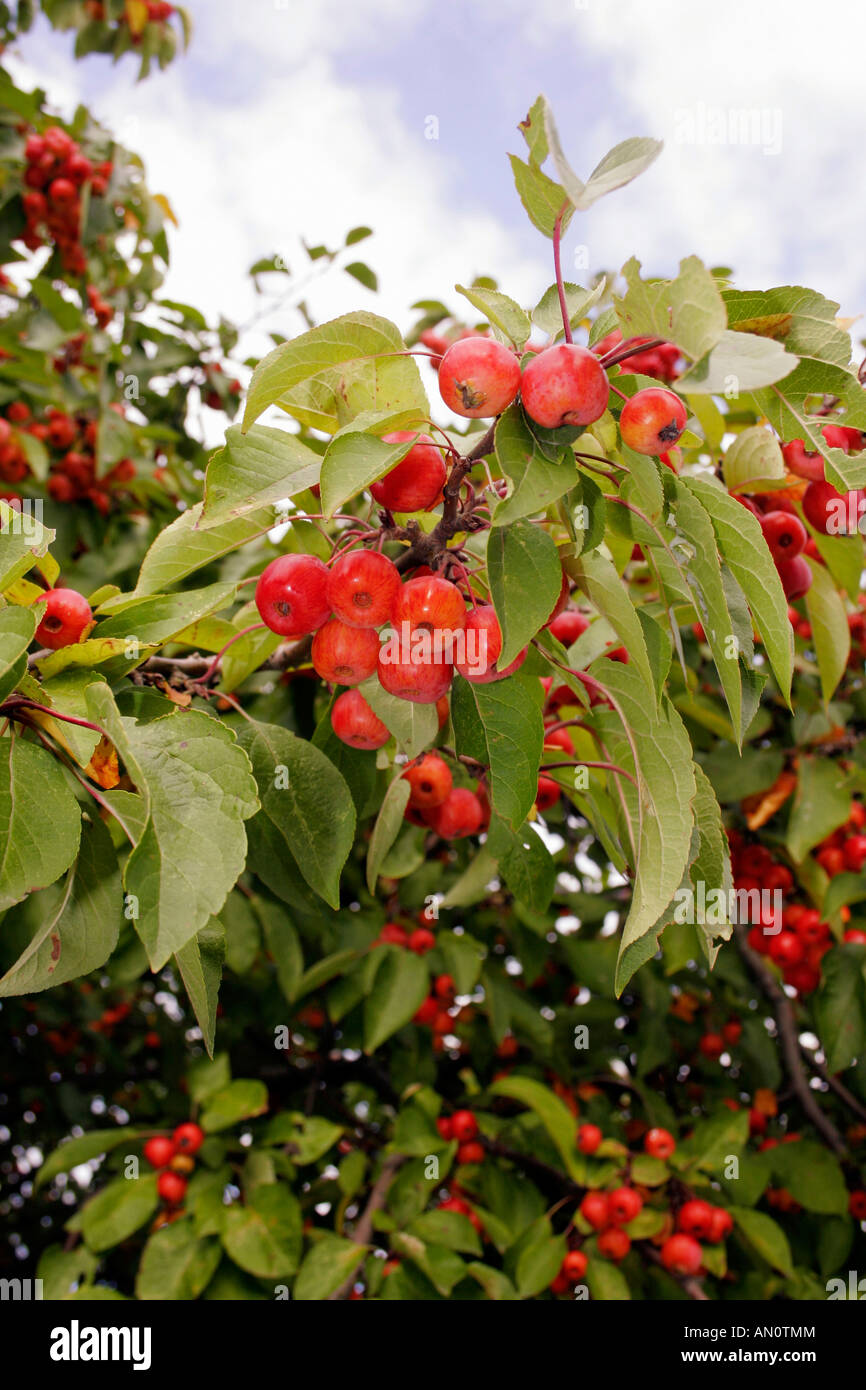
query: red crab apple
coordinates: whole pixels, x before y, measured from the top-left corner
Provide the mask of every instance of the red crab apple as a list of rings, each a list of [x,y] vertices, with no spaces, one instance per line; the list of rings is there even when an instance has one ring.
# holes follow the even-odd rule
[[[473,337],[455,342],[443,356],[438,373],[439,390],[445,403],[458,415],[470,418],[499,416],[516,397],[522,383],[518,359],[510,349],[493,339]]]
[[[364,750],[378,749],[388,742],[391,734],[383,722],[377,717],[364,697],[358,690],[347,690],[337,697],[331,712],[331,725],[337,737],[349,746]]]
[[[703,1257],[701,1246],[692,1236],[685,1234],[676,1234],[667,1239],[661,1249],[660,1254],[662,1263],[669,1272],[685,1276],[694,1276],[700,1268]]]
[[[644,1139],[644,1150],[651,1157],[665,1161],[671,1157],[676,1148],[676,1142],[673,1135],[664,1128],[654,1127],[647,1132]]]
[[[598,1253],[618,1263],[628,1254],[631,1247],[631,1240],[627,1233],[616,1226],[611,1226],[601,1232],[597,1239]]]
[[[461,676],[474,683],[489,683],[511,675],[522,665],[527,656],[528,648],[524,648],[506,668],[499,670],[497,664],[502,647],[502,636],[499,622],[492,605],[478,605],[467,612],[465,625],[467,661],[455,663],[456,669]]]
[[[643,455],[659,455],[675,445],[685,429],[687,418],[686,407],[674,392],[658,387],[641,389],[624,404],[620,417],[620,431],[623,443],[634,451]]]
[[[359,628],[376,628],[389,621],[401,586],[400,574],[393,562],[385,556],[375,551],[354,551],[340,557],[329,571],[326,586],[327,600],[335,616],[348,626]]]
[[[623,1185],[608,1194],[609,1212],[609,1221],[615,1225],[626,1225],[638,1216],[643,1206],[642,1198],[635,1188]]]
[[[442,758],[434,753],[428,753],[409,766],[403,774],[404,779],[409,782],[410,789],[409,804],[414,808],[423,810],[439,806],[445,801],[452,789],[453,781],[451,770]]]
[[[566,1253],[561,1266],[561,1273],[570,1285],[579,1283],[586,1271],[588,1264],[587,1256],[581,1250],[574,1250]]]
[[[462,1109],[455,1112],[451,1119],[452,1136],[459,1142],[464,1142],[474,1139],[478,1132],[478,1125],[476,1117],[472,1111],[466,1109]]]
[[[379,681],[385,690],[402,699],[415,703],[437,703],[446,693],[450,687],[454,671],[453,664],[442,656],[436,657],[435,653],[429,660],[413,659],[411,651],[397,655],[392,652],[390,643],[385,642],[380,649],[376,668]]]
[[[199,1125],[193,1122],[187,1122],[178,1126],[173,1133],[173,1141],[179,1151],[192,1155],[196,1153],[204,1142],[205,1138],[204,1132]]]
[[[692,1199],[684,1203],[677,1214],[677,1230],[699,1239],[707,1238],[711,1230],[713,1218],[713,1209],[711,1205],[701,1199]]]
[[[351,686],[359,684],[375,672],[380,648],[379,637],[374,629],[350,627],[336,618],[330,618],[316,633],[313,639],[311,656],[314,669],[321,678],[332,683]]]
[[[371,485],[371,494],[379,504],[393,511],[403,512],[424,511],[434,506],[440,499],[447,471],[441,451],[430,437],[410,430],[393,432],[382,437],[385,443],[402,444],[417,439],[403,459],[381,479]]]
[[[609,395],[609,383],[605,372],[595,355],[587,349],[574,344],[563,344],[545,348],[526,365],[521,382],[521,397],[526,414],[541,427],[554,428],[566,425],[584,426],[600,418],[607,406]]]
[[[160,1169],[167,1167],[176,1152],[175,1142],[167,1136],[155,1136],[146,1142],[143,1149],[144,1157],[153,1168]]]
[[[86,599],[77,591],[67,588],[49,589],[44,595],[47,605],[46,610],[36,630],[35,640],[44,647],[54,650],[78,643],[84,631],[92,621],[92,611]]]
[[[777,563],[777,569],[785,595],[788,600],[794,600],[804,595],[809,589],[812,583],[812,572],[808,564],[802,557],[798,555],[789,560],[784,560]]]
[[[600,1230],[609,1224],[609,1200],[606,1193],[597,1191],[590,1191],[585,1195],[580,1204],[579,1210],[584,1219],[596,1230]]]
[[[411,629],[423,628],[431,632],[438,630],[456,632],[462,630],[466,623],[466,606],[458,588],[448,581],[435,575],[412,579],[403,584],[394,606],[394,624],[399,629],[401,623],[407,622]]]
[[[481,827],[483,819],[483,809],[477,796],[466,788],[453,788],[444,802],[427,813],[427,820],[431,827],[444,839],[462,838],[477,833]]]
[[[806,545],[807,533],[799,518],[782,511],[771,511],[761,516],[761,528],[774,561],[788,561],[800,554]]]
[[[171,1171],[163,1171],[157,1179],[157,1190],[161,1199],[169,1205],[176,1206],[182,1202],[187,1188],[187,1180],[179,1174]]]
[[[551,778],[541,775],[538,780],[538,784],[535,804],[538,810],[542,814],[553,807],[561,797],[561,789],[557,782]]]
[[[858,521],[862,510],[860,506],[861,494],[856,493],[841,494],[828,481],[813,481],[808,485],[802,500],[803,512],[815,530],[824,535],[845,535],[849,533],[849,514],[853,509]]]
[[[566,610],[559,614],[548,624],[548,628],[552,635],[566,647],[570,646],[589,628],[589,620],[582,614],[575,610]]]
[[[584,1123],[577,1131],[577,1146],[580,1152],[586,1155],[590,1155],[598,1149],[603,1137],[601,1129],[592,1123]]]
[[[314,556],[302,554],[290,554],[278,557],[267,566],[258,580],[255,593],[255,602],[262,620],[274,632],[285,637],[299,637],[315,631],[325,623],[331,611],[327,595],[328,572],[321,560]]]

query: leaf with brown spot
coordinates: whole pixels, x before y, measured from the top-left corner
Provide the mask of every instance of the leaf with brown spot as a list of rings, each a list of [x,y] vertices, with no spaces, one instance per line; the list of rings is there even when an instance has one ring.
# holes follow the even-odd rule
[[[793,319],[793,315],[789,313],[778,313],[741,321],[733,325],[734,331],[749,333],[779,341],[787,337],[791,330]]]
[[[758,829],[773,817],[795,791],[797,784],[797,776],[792,772],[783,770],[770,789],[745,798],[741,804],[748,828],[753,831]]]
[[[113,745],[106,737],[102,736],[85,770],[87,775],[101,787],[107,790],[117,787],[120,779],[117,752]]]

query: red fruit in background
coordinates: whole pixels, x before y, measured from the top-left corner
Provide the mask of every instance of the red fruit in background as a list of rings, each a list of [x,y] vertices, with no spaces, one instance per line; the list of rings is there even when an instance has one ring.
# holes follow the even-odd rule
[[[273,631],[285,637],[299,637],[315,631],[327,621],[331,611],[327,595],[328,572],[322,561],[313,556],[301,554],[281,555],[271,562],[262,573],[256,586],[255,602],[263,622]]]
[[[52,180],[48,192],[50,200],[55,204],[64,205],[73,204],[77,199],[77,191],[73,181],[63,177]]]
[[[823,427],[822,432],[825,441],[829,447],[841,449],[848,453],[860,451],[863,447],[863,434],[859,429],[835,424],[829,424]]]
[[[681,436],[686,426],[687,412],[685,405],[674,392],[658,387],[641,389],[623,405],[620,417],[620,431],[623,443],[634,451],[643,455],[658,455],[673,446]]]
[[[374,944],[393,944],[398,946],[405,947],[408,943],[408,934],[403,926],[398,923],[386,923],[382,928],[378,938]]]
[[[451,771],[447,763],[435,753],[427,753],[408,767],[402,775],[409,782],[410,788],[409,805],[418,809],[428,809],[442,804],[452,790],[453,780]]]
[[[821,978],[820,970],[811,964],[805,962],[789,968],[785,972],[785,982],[796,989],[798,993],[804,995],[812,993],[819,985]]]
[[[500,670],[497,664],[502,646],[502,639],[500,625],[493,606],[479,604],[467,612],[465,630],[465,662],[456,661],[455,666],[458,673],[472,683],[490,683],[511,675],[523,664],[529,648],[524,648],[506,668]]]
[[[413,1017],[413,1022],[419,1025],[431,1026],[439,1015],[440,1007],[437,999],[431,996],[425,999]],[[450,1139],[450,1121],[448,1122],[449,1128],[446,1135],[440,1126],[445,1122],[440,1120],[436,1122],[440,1133],[445,1139]]]
[[[609,1223],[609,1201],[606,1193],[595,1191],[590,1191],[585,1195],[580,1204],[579,1209],[580,1213],[589,1224],[596,1230],[601,1230]]]
[[[590,1155],[596,1151],[602,1141],[603,1135],[601,1129],[596,1125],[589,1122],[580,1126],[577,1132],[577,1147],[580,1152],[586,1155]]]
[[[548,623],[549,631],[566,647],[571,645],[589,628],[589,620],[582,614],[574,610],[566,610]]]
[[[600,418],[607,406],[609,395],[609,383],[605,372],[592,352],[575,344],[563,344],[546,348],[528,363],[523,373],[521,384],[521,397],[526,414],[544,428],[557,428],[564,425],[581,426],[589,424]]]
[[[561,789],[558,783],[549,777],[543,775],[538,778],[538,786],[535,804],[539,812],[543,813],[551,808],[559,801],[561,794]]]
[[[720,1208],[713,1208],[710,1228],[707,1238],[710,1243],[716,1244],[723,1240],[733,1229],[733,1219],[727,1210]]]
[[[435,935],[427,928],[420,927],[413,930],[408,937],[407,945],[409,950],[418,955],[424,955],[436,945]]]
[[[449,1001],[453,998],[456,992],[455,982],[452,976],[446,973],[438,976],[434,983],[434,993],[438,998]]]
[[[642,1198],[635,1188],[623,1185],[608,1194],[608,1203],[609,1219],[612,1224],[620,1225],[627,1224],[636,1218],[643,1206]]]
[[[59,414],[50,420],[48,428],[48,441],[56,450],[68,450],[75,439],[76,429],[74,422],[63,414]]]
[[[778,562],[776,567],[779,575],[785,595],[788,600],[794,600],[804,595],[812,585],[812,573],[806,561],[799,555],[790,560]]]
[[[474,1139],[478,1132],[478,1123],[476,1117],[472,1111],[465,1109],[456,1111],[452,1117],[452,1127],[453,1137],[460,1143]]]
[[[566,1253],[560,1271],[563,1278],[567,1280],[570,1285],[580,1282],[586,1271],[588,1264],[587,1256],[581,1250],[574,1250]]]
[[[378,634],[371,628],[350,627],[336,618],[330,618],[314,635],[311,653],[313,667],[321,678],[332,683],[350,686],[357,685],[375,673],[380,650]]]
[[[183,1201],[187,1188],[187,1180],[179,1174],[171,1171],[160,1172],[157,1182],[157,1190],[160,1197],[167,1205],[176,1206]]]
[[[7,408],[7,417],[9,421],[16,423],[23,423],[29,420],[30,416],[30,410],[27,404],[22,401],[13,401]]]
[[[469,418],[490,417],[500,415],[516,397],[521,385],[520,367],[516,355],[508,348],[493,339],[473,337],[455,342],[444,355],[438,371],[439,390],[446,405],[458,415]]]
[[[456,1157],[459,1164],[478,1164],[483,1163],[486,1155],[483,1145],[475,1141],[471,1141],[459,1144]]]
[[[441,1138],[447,1142],[451,1141],[453,1137],[453,1126],[452,1121],[449,1117],[441,1116],[436,1121],[436,1126]],[[459,1199],[453,1199],[452,1200],[459,1201]]]
[[[803,909],[791,927],[794,932],[807,946],[819,943],[828,938],[830,932],[829,925],[821,920],[819,912],[815,909]]]
[[[612,1226],[602,1231],[597,1239],[598,1250],[601,1255],[616,1262],[620,1261],[628,1254],[631,1247],[631,1240],[627,1233],[615,1226]]]
[[[843,939],[846,943],[866,945],[866,931],[858,928],[847,928],[843,935]]]
[[[792,931],[784,930],[770,938],[768,954],[775,963],[783,968],[800,964],[805,957],[805,946],[801,938]]]
[[[192,1155],[198,1151],[204,1142],[205,1136],[204,1132],[199,1125],[193,1122],[185,1122],[176,1128],[172,1137],[177,1149],[182,1152]]]
[[[805,528],[797,517],[780,510],[766,513],[761,517],[761,527],[774,561],[789,560],[802,552],[808,538]]]
[[[843,854],[846,868],[851,872],[860,873],[866,860],[866,835],[858,834],[848,838],[843,845]]]
[[[812,481],[820,481],[824,480],[825,466],[822,456],[817,452],[807,451],[802,439],[796,439],[782,446],[782,452],[785,464],[789,471],[799,477]]]
[[[676,1148],[676,1142],[673,1135],[665,1129],[658,1127],[653,1127],[646,1133],[644,1140],[644,1150],[650,1156],[665,1161],[672,1156]]]
[[[466,606],[458,587],[446,580],[434,575],[411,579],[403,584],[394,606],[394,624],[398,629],[403,622],[408,622],[412,631],[419,628],[433,632],[437,630],[455,632],[463,630],[467,619]]]
[[[450,687],[454,671],[453,664],[443,657],[427,661],[407,659],[392,659],[387,641],[381,647],[377,661],[377,672],[380,683],[388,692],[402,699],[416,703],[438,703]]]
[[[462,838],[477,833],[481,827],[483,818],[483,809],[477,796],[466,788],[454,788],[442,804],[432,809],[427,815],[428,822],[438,835],[445,839]]]
[[[574,756],[574,746],[567,728],[558,728],[560,729],[545,730],[544,739],[544,746],[545,750],[557,749],[570,756]]]
[[[711,1229],[714,1210],[710,1204],[701,1199],[693,1199],[684,1203],[677,1214],[676,1224],[679,1231],[700,1239],[707,1238]]]
[[[382,436],[385,443],[400,444],[416,440],[404,458],[381,479],[371,485],[371,494],[378,503],[392,511],[407,512],[428,510],[440,500],[447,473],[446,466],[441,451],[429,436],[412,431],[401,430]]]
[[[155,1169],[161,1169],[166,1167],[174,1156],[176,1150],[174,1141],[166,1136],[156,1136],[146,1142],[143,1149],[144,1156],[148,1163]]]
[[[326,586],[327,601],[335,616],[348,626],[365,629],[378,627],[391,620],[394,605],[401,588],[400,574],[391,560],[376,551],[354,551],[340,557],[329,571]]]
[[[866,1220],[866,1191],[859,1189],[852,1191],[849,1195],[849,1202],[848,1209],[850,1214],[856,1221],[861,1222]]]
[[[845,859],[843,851],[834,847],[819,850],[815,858],[831,879],[845,870]]]
[[[703,1056],[710,1060],[716,1060],[721,1056],[725,1049],[724,1039],[721,1034],[712,1032],[703,1035],[699,1042],[699,1049]]]
[[[44,595],[47,605],[45,613],[36,630],[35,639],[41,646],[56,650],[79,642],[84,631],[92,621],[92,611],[86,599],[77,591],[66,588],[57,588],[47,591]]]
[[[815,530],[822,534],[848,535],[848,497],[852,494],[841,494],[828,481],[813,481],[807,488],[802,500],[802,507],[805,515]]]
[[[738,494],[732,494],[736,501],[740,502],[744,507],[760,520],[762,514],[751,498]]]
[[[669,1272],[683,1276],[691,1276],[696,1274],[700,1268],[703,1257],[701,1246],[693,1237],[687,1234],[677,1234],[668,1238],[661,1248],[660,1255],[662,1263]]]
[[[335,735],[348,746],[364,750],[378,749],[388,742],[390,734],[387,728],[375,714],[362,694],[355,689],[341,693],[332,707],[331,722]]]
[[[742,1033],[742,1023],[738,1020],[731,1020],[723,1026],[722,1033],[725,1043],[730,1046],[736,1046],[740,1040]]]

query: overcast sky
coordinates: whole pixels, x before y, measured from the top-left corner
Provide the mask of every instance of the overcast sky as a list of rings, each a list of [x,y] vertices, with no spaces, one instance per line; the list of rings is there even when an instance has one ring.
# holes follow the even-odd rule
[[[434,296],[459,305],[452,285],[489,273],[513,296],[529,304],[551,281],[550,244],[531,228],[514,192],[506,151],[522,152],[516,125],[540,90],[550,98],[571,164],[584,177],[610,145],[632,134],[664,139],[663,156],[644,177],[573,221],[565,248],[566,274],[581,281],[598,269],[617,269],[634,253],[652,274],[674,273],[680,257],[695,252],[711,264],[731,265],[742,287],[798,282],[823,291],[854,317],[866,306],[863,61],[866,44],[866,8],[849,0],[730,0],[723,6],[687,0],[294,0],[190,0],[196,31],[189,54],[136,87],[136,60],[72,59],[70,35],[51,35],[43,25],[21,45],[15,72],[43,86],[65,115],[82,99],[146,160],[152,190],[166,193],[179,219],[167,292],[215,314],[246,320],[255,307],[246,269],[259,256],[279,252],[293,269],[305,266],[298,238],[339,244],[349,227],[366,222],[377,234],[359,250],[380,276],[380,299],[341,276],[311,284],[308,299],[319,320],[354,308],[375,307],[407,326],[413,300]],[[266,325],[293,334],[298,324],[286,315]]]

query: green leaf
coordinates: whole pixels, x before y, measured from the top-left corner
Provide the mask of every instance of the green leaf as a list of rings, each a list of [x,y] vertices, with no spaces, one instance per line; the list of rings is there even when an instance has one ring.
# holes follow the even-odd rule
[[[504,670],[548,620],[558,599],[562,583],[562,570],[555,543],[548,533],[525,519],[521,519],[506,527],[497,527],[488,534],[487,559],[492,599],[502,632],[503,644],[498,664]]]
[[[571,327],[577,327],[604,294],[606,287],[606,281],[603,276],[592,290],[587,290],[578,285],[566,281],[563,285],[566,302],[566,309]],[[554,283],[546,290],[532,314],[532,321],[554,340],[564,334],[558,286]]]
[[[309,742],[274,724],[247,725],[239,733],[239,744],[248,753],[259,790],[262,808],[258,818],[269,822],[278,841],[291,856],[309,886],[331,906],[338,909],[340,873],[353,844],[356,818],[353,801],[346,782],[328,758]]]
[[[189,1222],[178,1222],[161,1228],[150,1237],[142,1253],[135,1284],[136,1298],[142,1301],[172,1300],[189,1301],[197,1299],[211,1280],[220,1262],[222,1251],[218,1240],[198,1238]]]
[[[807,1210],[824,1215],[846,1216],[848,1212],[848,1193],[843,1173],[838,1160],[824,1147],[815,1141],[800,1140],[796,1142],[781,1144],[772,1152],[771,1163],[774,1174],[797,1202]]]
[[[81,829],[81,811],[58,762],[44,749],[25,742],[21,737],[5,738],[0,745],[0,904],[0,912],[18,902],[28,894],[51,884],[68,868],[78,852]]]
[[[765,387],[775,390],[775,383],[792,375],[798,362],[780,344],[758,336],[726,330],[713,348],[678,379],[677,387],[687,394],[703,394],[722,395],[736,391],[739,395],[753,390],[762,396],[769,393],[758,389]]]
[[[455,289],[485,315],[491,324],[498,328],[515,347],[522,347],[530,336],[531,323],[528,315],[516,302],[500,291],[481,286],[473,286],[469,288],[456,284]]]
[[[536,678],[518,673],[503,680],[489,683],[472,683],[457,675],[452,686],[452,715],[458,751],[490,767],[492,809],[516,832],[523,824],[537,796],[538,769],[541,759],[544,733],[541,709],[541,688]]]
[[[547,237],[552,238],[556,221],[565,205],[566,210],[562,217],[562,230],[563,236],[573,215],[573,207],[569,202],[565,187],[551,179],[538,168],[512,155],[508,155],[518,195],[533,225]]]
[[[314,1244],[305,1257],[297,1276],[293,1291],[294,1301],[324,1301],[352,1275],[369,1247],[327,1233]]]
[[[208,1056],[213,1057],[217,1002],[225,951],[225,931],[216,920],[212,926],[202,929],[177,952],[175,958],[196,1017]]]
[[[821,986],[815,998],[815,1016],[828,1070],[833,1074],[847,1069],[866,1053],[866,982],[864,978],[862,948],[852,945],[843,945],[834,948],[823,957]]]
[[[497,421],[495,433],[495,454],[500,467],[511,485],[508,496],[496,504],[491,518],[493,526],[509,525],[515,520],[542,511],[577,485],[579,478],[573,452],[569,447],[540,442],[532,433],[521,409],[513,404]]]
[[[793,1273],[793,1267],[790,1249],[787,1238],[781,1228],[768,1216],[763,1213],[746,1208],[730,1207],[730,1212],[736,1226],[754,1250],[775,1269],[789,1278]]]
[[[332,517],[343,505],[386,474],[406,456],[413,444],[413,439],[403,442],[389,443],[373,434],[360,431],[340,432],[331,442],[322,460],[321,475],[321,498],[323,511],[327,517]]]
[[[4,500],[0,500],[0,593],[6,590],[44,557],[55,538],[55,532],[43,526],[36,513],[21,513],[14,509]]]
[[[770,481],[782,481],[787,474],[780,446],[774,434],[762,426],[751,426],[739,433],[724,455],[722,470],[725,484],[730,492],[746,492],[763,490],[753,485]]]
[[[593,1301],[628,1301],[631,1297],[629,1287],[624,1275],[618,1266],[607,1260],[601,1259],[590,1259],[584,1280],[588,1287]]]
[[[152,1217],[159,1203],[156,1186],[157,1176],[154,1172],[138,1178],[121,1178],[112,1182],[88,1201],[81,1211],[80,1220],[81,1233],[89,1249],[99,1253],[121,1244]]]
[[[367,856],[366,879],[369,892],[375,895],[377,881],[383,862],[404,825],[404,815],[411,791],[409,783],[400,773],[391,782],[386,792],[372,832]]]
[[[513,1284],[501,1271],[477,1261],[472,1261],[466,1267],[466,1274],[475,1279],[482,1287],[490,1300],[495,1301],[513,1301],[517,1299],[517,1294]]]
[[[686,355],[695,360],[700,359],[719,343],[726,329],[727,317],[718,282],[697,257],[691,256],[681,261],[678,275],[673,281],[653,280],[643,281],[640,277],[640,262],[632,257],[623,268],[622,274],[628,288],[622,297],[614,296],[614,303],[624,339],[634,336],[658,337],[676,344]]]
[[[226,1252],[237,1265],[259,1279],[280,1280],[293,1276],[298,1267],[302,1245],[302,1213],[295,1196],[282,1184],[273,1184],[257,1188],[244,1207],[232,1206],[227,1209],[222,1239]]]
[[[268,1094],[264,1083],[258,1080],[237,1079],[208,1096],[200,1121],[203,1129],[208,1133],[215,1133],[231,1127],[239,1122],[265,1113],[268,1108]]]
[[[49,1155],[39,1169],[35,1183],[37,1190],[60,1173],[67,1173],[92,1159],[98,1158],[123,1144],[133,1145],[139,1137],[139,1130],[127,1127],[118,1127],[108,1130],[95,1130],[64,1142]]]
[[[567,572],[601,615],[608,620],[628,652],[636,670],[656,699],[656,684],[648,653],[643,629],[627,590],[610,560],[598,552],[594,551],[577,557],[566,559],[565,565]]]
[[[515,1269],[515,1281],[518,1297],[522,1299],[534,1298],[550,1285],[560,1268],[567,1249],[565,1236],[553,1237],[547,1236],[521,1250]]]
[[[125,595],[108,602],[102,609],[111,608],[113,614],[97,624],[93,640],[122,639],[124,644],[135,643],[141,648],[163,644],[203,618],[225,607],[235,596],[235,585],[231,583],[216,583],[206,587],[181,593],[149,595],[145,597]],[[130,666],[143,659],[142,655],[133,655]],[[46,661],[41,668],[46,675],[50,661]]]
[[[16,961],[0,979],[0,997],[36,992],[76,979],[105,964],[117,943],[122,911],[120,870],[109,832],[99,819],[83,823],[79,854],[64,883],[31,895],[4,920],[4,935],[15,944],[20,934],[27,941]]]
[[[406,347],[396,327],[386,319],[370,313],[358,312],[330,321],[276,347],[258,363],[249,388],[243,423],[244,433],[269,406],[276,404],[301,423],[331,434],[364,411],[416,410],[423,419],[429,416],[429,408],[416,362],[406,355]]]
[[[258,804],[248,761],[231,732],[217,720],[196,710],[177,711],[144,724],[120,716],[107,686],[93,684],[86,692],[91,716],[106,729],[143,801],[147,816],[145,828],[124,866],[124,890],[137,901],[136,929],[147,949],[153,971],[158,969],[218,913],[246,863],[246,836],[242,821],[254,814]]]
[[[277,521],[273,509],[265,508],[209,528],[199,528],[203,504],[198,502],[158,534],[144,557],[135,590],[136,595],[154,595],[164,591],[197,570],[229,554],[244,544],[255,539]]]
[[[584,1172],[575,1147],[576,1120],[563,1101],[544,1084],[527,1077],[513,1075],[494,1082],[489,1089],[491,1094],[505,1096],[526,1106],[537,1115],[559,1152],[566,1172],[577,1181],[583,1181]]]
[[[428,994],[429,986],[429,975],[427,966],[423,959],[411,952],[396,948],[379,948],[385,957],[377,970],[372,988],[364,1004],[364,1051],[371,1054],[396,1032],[410,1021]]]
[[[467,1216],[459,1212],[434,1209],[421,1214],[409,1226],[409,1233],[415,1235],[429,1243],[440,1245],[464,1253],[482,1255],[482,1247],[480,1238]]]
[[[265,1144],[279,1144],[284,1147],[293,1164],[303,1166],[317,1162],[337,1143],[344,1133],[344,1127],[318,1116],[308,1116],[300,1112],[287,1112],[283,1111],[269,1120],[263,1131],[261,1142]]]
[[[847,776],[837,763],[828,759],[803,756],[799,762],[797,787],[793,800],[786,838],[787,847],[794,861],[799,863],[813,847],[847,821],[850,809],[850,791],[847,786]]]
[[[284,908],[263,899],[257,899],[253,906],[263,925],[267,948],[275,964],[278,982],[285,998],[291,1003],[303,974],[303,953],[298,932]]]
[[[663,142],[647,137],[632,137],[619,143],[605,155],[590,175],[577,206],[581,210],[585,210],[601,197],[631,182],[648,168],[662,152]]]
[[[415,757],[432,743],[438,731],[439,723],[435,704],[421,704],[401,699],[385,690],[376,676],[362,683],[359,689],[377,716],[394,736],[400,748],[410,759]]]
[[[438,1292],[446,1299],[454,1288],[465,1276],[465,1265],[458,1255],[444,1247],[426,1244],[418,1238],[405,1232],[397,1232],[391,1239],[391,1245],[395,1252],[403,1255],[415,1264],[430,1281]]]
[[[815,650],[825,705],[829,704],[846,670],[851,646],[851,637],[844,603],[829,572],[825,566],[808,559],[813,578],[811,586],[805,596],[808,620],[812,629],[812,643]]]
[[[225,446],[211,456],[206,475],[204,509],[198,520],[199,529],[219,527],[303,492],[319,482],[322,458],[287,430],[254,425],[244,434],[238,425],[227,428]]]
[[[689,1137],[679,1145],[676,1158],[677,1166],[686,1170],[700,1169],[718,1178],[722,1175],[728,1154],[738,1155],[746,1144],[749,1136],[748,1114],[744,1111],[732,1112],[723,1108],[714,1114],[698,1122]]]
[[[37,621],[35,608],[27,608],[10,605],[0,611],[0,701],[6,699],[21,679],[26,669],[26,659],[21,662],[35,634]]]

